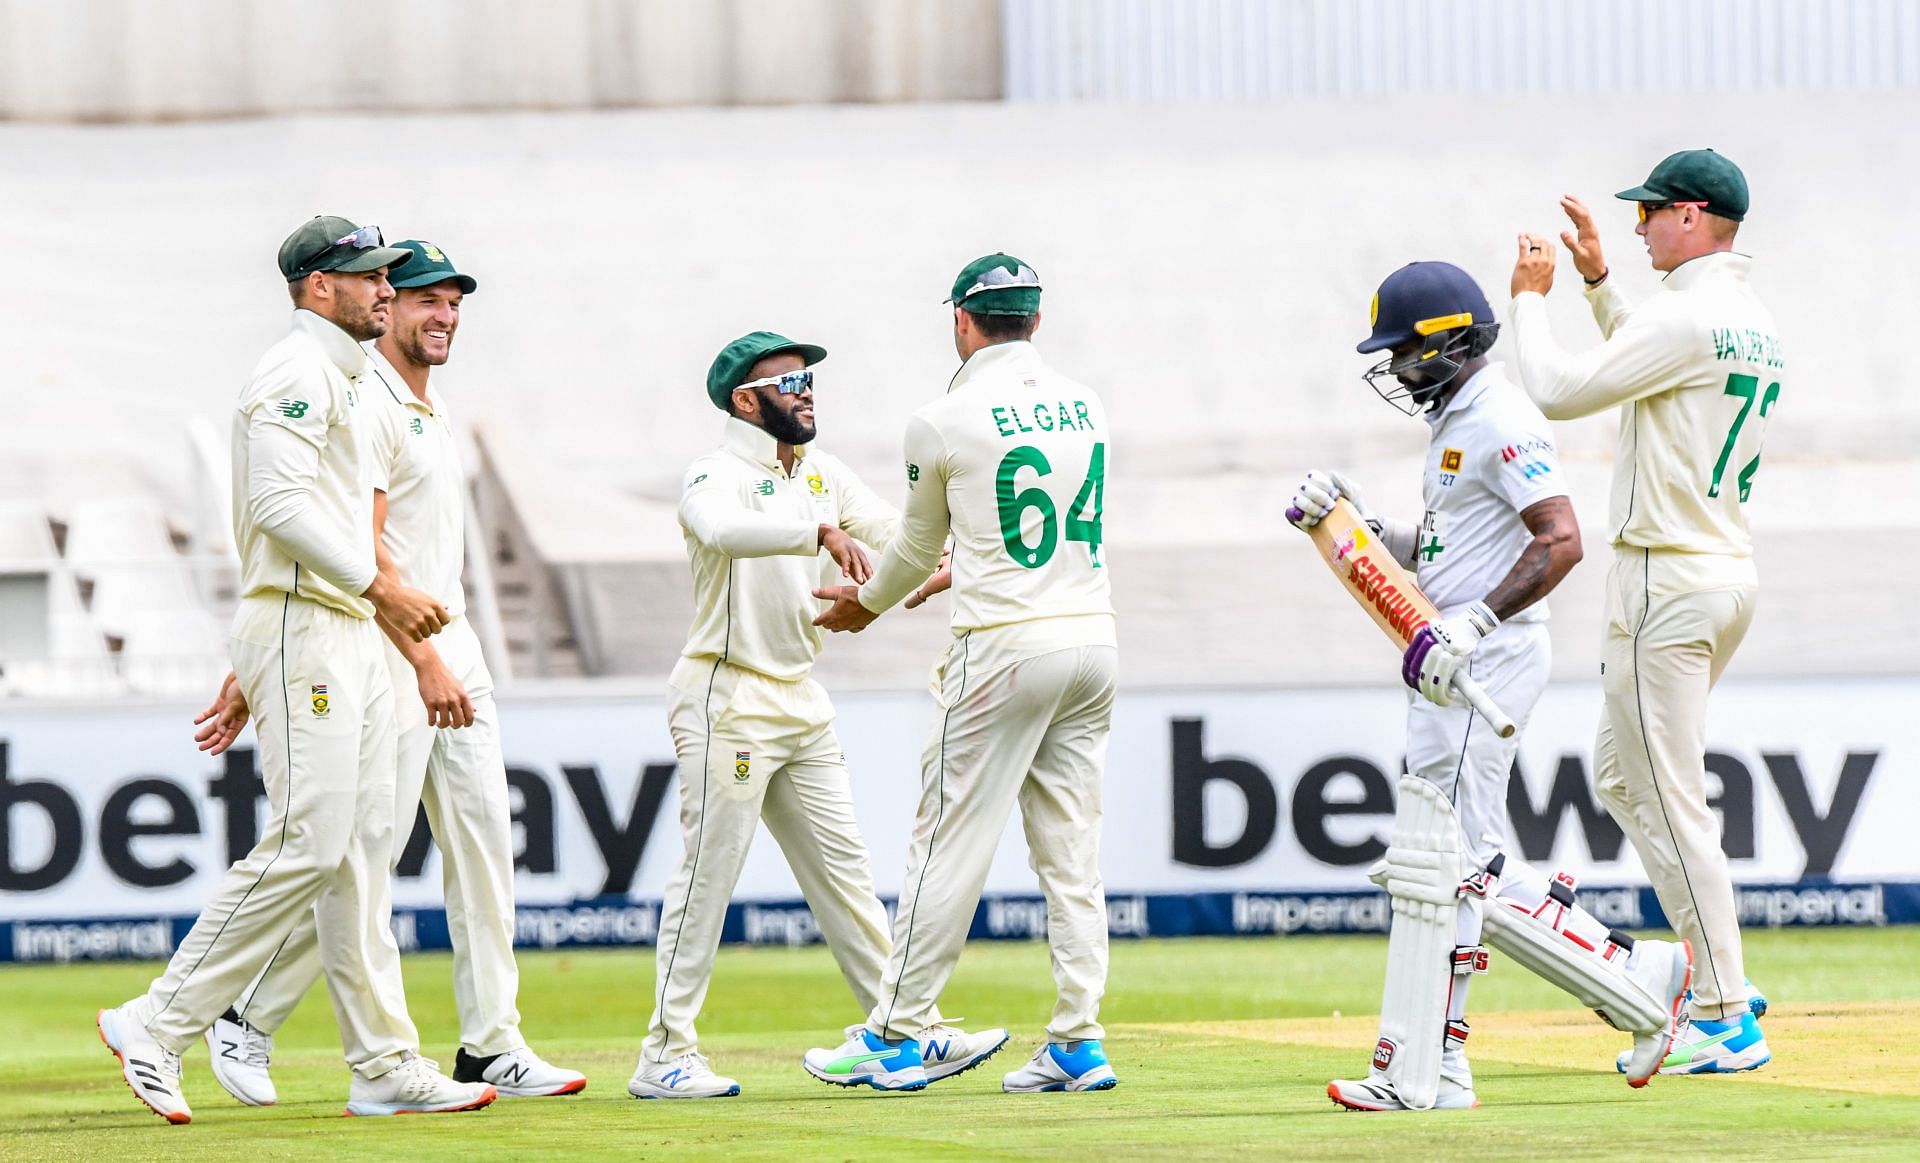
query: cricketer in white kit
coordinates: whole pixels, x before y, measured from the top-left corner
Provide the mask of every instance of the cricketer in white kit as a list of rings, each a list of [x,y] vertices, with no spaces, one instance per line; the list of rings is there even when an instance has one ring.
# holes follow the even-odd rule
[[[502,1097],[572,1094],[585,1087],[584,1075],[549,1065],[530,1049],[520,1031],[514,954],[513,855],[510,807],[491,676],[469,620],[461,580],[465,556],[465,482],[457,440],[440,391],[428,385],[429,372],[448,359],[464,296],[477,286],[432,243],[410,240],[396,244],[412,256],[394,279],[393,324],[371,350],[360,397],[370,429],[367,447],[378,567],[444,602],[451,620],[432,643],[414,641],[388,624],[384,656],[394,692],[397,745],[392,858],[398,860],[423,806],[441,858],[461,1041],[455,1057],[455,1080],[493,1085]],[[213,1074],[230,1094],[248,1105],[270,1105],[278,1096],[269,1072],[273,1036],[321,975],[315,925],[303,920],[264,970],[206,1034]]]
[[[1017,802],[1033,867],[1046,900],[1056,999],[1045,1039],[1029,1063],[1002,1079],[1006,1092],[1105,1090],[1118,1082],[1103,1050],[1098,1012],[1107,977],[1107,921],[1099,861],[1103,775],[1117,671],[1115,620],[1102,550],[1102,513],[1110,431],[1100,396],[1048,367],[1029,340],[1039,322],[1040,281],[1030,266],[1003,253],[969,263],[953,284],[955,346],[963,361],[944,396],[913,414],[905,441],[909,493],[899,533],[866,584],[818,591],[836,604],[818,620],[829,629],[857,631],[929,580],[952,533],[953,639],[934,683],[938,712],[923,754],[922,789],[881,997],[841,1047],[809,1050],[803,1065],[822,1080],[893,1090],[918,1089],[933,1078],[920,1035],[963,949],[998,843]]]
[[[739,1082],[716,1073],[699,1049],[695,1022],[707,995],[726,910],[758,826],[763,822],[782,850],[849,988],[861,1006],[875,1005],[889,949],[886,911],[875,892],[870,861],[853,808],[850,780],[828,693],[810,675],[824,635],[814,626],[815,588],[842,575],[865,581],[871,565],[855,538],[879,549],[894,540],[899,514],[838,460],[814,447],[814,371],[826,350],[759,330],[727,344],[710,366],[706,389],[713,404],[728,414],[721,445],[688,467],[679,515],[692,567],[696,615],[683,655],[669,679],[668,714],[677,757],[683,855],[666,890],[656,955],[656,1004],[628,1092],[641,1099],[711,1098],[739,1095]],[[963,1032],[929,1011],[924,1035],[943,1050],[931,1067],[943,1076],[976,1066],[1005,1044],[1006,1030]]]
[[[1580,538],[1548,421],[1485,355],[1499,331],[1489,305],[1472,278],[1452,264],[1419,261],[1391,274],[1374,297],[1372,332],[1357,350],[1389,353],[1365,377],[1388,401],[1411,413],[1422,410],[1432,432],[1422,481],[1426,513],[1419,525],[1367,517],[1395,558],[1411,568],[1443,620],[1417,632],[1403,660],[1402,677],[1411,689],[1405,760],[1391,848],[1373,875],[1395,898],[1380,1035],[1367,1077],[1331,1082],[1327,1093],[1339,1105],[1368,1111],[1471,1107],[1478,1104],[1465,1048],[1470,977],[1488,966],[1487,944],[1557,984],[1637,1039],[1629,1081],[1642,1085],[1666,1052],[1690,969],[1686,947],[1611,931],[1576,904],[1570,876],[1543,876],[1509,850],[1505,792],[1521,734],[1502,739],[1451,690],[1454,675],[1464,669],[1523,730],[1549,676],[1546,596],[1581,558]],[[1364,506],[1342,474],[1314,471],[1301,486],[1287,516],[1303,530],[1318,522],[1342,495],[1364,512]]]
[[[174,1124],[192,1119],[180,1085],[180,1054],[208,1030],[300,924],[318,923],[317,949],[353,1077],[346,1114],[371,1115],[474,1109],[496,1099],[493,1086],[456,1083],[417,1053],[418,1036],[406,1012],[398,950],[389,927],[395,748],[391,684],[373,618],[379,616],[416,641],[444,627],[448,615],[435,599],[376,570],[369,507],[365,342],[386,332],[394,293],[385,276],[411,259],[409,251],[384,246],[377,230],[334,217],[315,217],[282,242],[278,261],[296,305],[291,333],[263,356],[242,395],[233,422],[233,512],[242,591],[230,638],[234,669],[201,722],[203,745],[225,747],[253,707],[270,816],[253,851],[229,869],[162,974],[144,995],[97,1016],[101,1037],[121,1060],[123,1076],[138,1098]]]
[[[1785,358],[1775,322],[1748,282],[1752,259],[1731,249],[1750,204],[1746,178],[1734,163],[1708,148],[1675,153],[1659,163],[1644,183],[1615,196],[1634,203],[1652,266],[1665,275],[1663,290],[1635,306],[1610,276],[1590,212],[1574,197],[1561,201],[1576,230],[1563,234],[1605,342],[1578,355],[1562,349],[1553,338],[1543,297],[1552,284],[1555,250],[1544,236],[1523,235],[1511,285],[1516,360],[1526,391],[1550,418],[1572,419],[1618,407],[1621,412],[1609,521],[1615,556],[1608,578],[1602,669],[1605,711],[1595,748],[1595,788],[1634,846],[1671,923],[1695,948],[1697,980],[1664,1074],[1730,1073],[1756,1069],[1772,1059],[1759,1019],[1768,1003],[1747,981],[1738,915],[1718,815],[1709,801],[1705,767],[1707,699],[1752,624],[1759,594],[1747,511],[1769,419],[1785,378]]]

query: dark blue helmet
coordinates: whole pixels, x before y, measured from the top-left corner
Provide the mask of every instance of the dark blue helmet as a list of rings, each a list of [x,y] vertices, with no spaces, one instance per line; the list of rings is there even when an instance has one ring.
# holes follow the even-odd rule
[[[1372,300],[1371,334],[1356,347],[1362,354],[1399,349],[1365,373],[1364,378],[1385,399],[1410,415],[1435,404],[1466,362],[1490,349],[1499,330],[1486,297],[1469,274],[1448,262],[1427,261],[1408,264],[1386,278]],[[1397,384],[1386,388],[1377,380],[1391,375]]]

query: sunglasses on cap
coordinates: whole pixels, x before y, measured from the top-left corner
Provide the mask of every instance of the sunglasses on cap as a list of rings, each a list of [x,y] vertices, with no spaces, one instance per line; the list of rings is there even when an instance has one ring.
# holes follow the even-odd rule
[[[766,386],[773,387],[780,395],[795,395],[812,390],[814,378],[813,370],[808,368],[785,373],[778,376],[768,377],[739,384],[735,390]]]
[[[376,226],[369,225],[357,229],[351,233],[335,240],[301,260],[296,269],[308,269],[315,263],[334,251],[344,247],[356,250],[381,247],[385,245],[380,229]]]
[[[1016,271],[1008,271],[1004,266],[996,265],[989,268],[979,276],[974,284],[959,298],[963,301],[985,291],[1007,289],[1042,289],[1038,274],[1031,268],[1021,263]]]
[[[1665,209],[1681,206],[1688,206],[1705,209],[1710,203],[1704,201],[1664,201],[1662,202],[1642,202],[1636,203],[1638,222],[1643,224],[1647,222],[1651,215]]]

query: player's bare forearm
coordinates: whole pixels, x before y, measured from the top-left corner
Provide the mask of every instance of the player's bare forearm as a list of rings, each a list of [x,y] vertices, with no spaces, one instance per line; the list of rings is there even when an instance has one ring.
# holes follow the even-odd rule
[[[1502,622],[1546,597],[1582,558],[1583,552],[1578,525],[1568,497],[1546,498],[1530,506],[1520,515],[1533,537],[1506,576],[1484,600]]]

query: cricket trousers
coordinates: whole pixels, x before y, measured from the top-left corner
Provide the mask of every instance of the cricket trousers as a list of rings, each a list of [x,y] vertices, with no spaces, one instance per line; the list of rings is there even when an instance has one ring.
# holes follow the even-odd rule
[[[889,947],[886,911],[875,892],[870,859],[854,814],[848,768],[833,726],[834,709],[823,687],[810,678],[783,682],[714,658],[682,659],[669,679],[668,721],[677,756],[683,856],[666,889],[656,956],[656,1004],[640,1056],[643,1063],[663,1062],[698,1049],[695,1021],[707,994],[726,910],[759,823],[763,822],[780,847],[848,986],[863,1009],[874,1005]]]
[[[1707,799],[1705,726],[1708,695],[1745,636],[1756,608],[1758,583],[1751,560],[1621,546],[1609,573],[1602,659],[1605,709],[1596,740],[1595,773],[1598,795],[1634,845],[1672,927],[1694,945],[1693,1016],[1714,1020],[1739,1015],[1746,1007],[1742,945],[1728,862],[1721,844],[1721,827]]]
[[[1109,645],[1072,646],[984,668],[978,666],[975,633],[956,638],[938,679],[940,709],[923,753],[923,783],[895,925],[893,948],[867,1027],[888,1041],[917,1036],[936,1014],[935,1006],[960,956],[999,842],[1016,803],[1021,812],[1030,860],[1047,904],[1048,936],[1057,995],[1046,1035],[1051,1042],[1102,1038],[1097,1010],[1105,988],[1108,959],[1107,913],[1099,863],[1103,776],[1118,665],[1117,649]]]
[[[462,616],[430,640],[443,661],[466,690],[475,710],[474,722],[466,728],[437,729],[429,725],[413,667],[389,641],[382,652],[394,691],[398,736],[392,860],[399,860],[422,809],[440,855],[445,906],[453,951],[454,992],[462,1046],[475,1056],[491,1056],[524,1046],[517,1006],[518,972],[513,952],[514,908],[512,821],[492,680],[472,625]],[[243,1019],[267,1033],[275,1033],[322,973],[315,922],[308,917],[234,1007]]]
[[[371,620],[356,618],[302,599],[283,594],[243,599],[236,614],[230,646],[235,673],[253,716],[270,815],[252,852],[230,868],[138,1010],[157,1042],[183,1053],[235,1000],[301,924],[318,923],[317,960],[326,977],[348,1064],[365,1079],[383,1075],[417,1047],[417,1035],[406,1011],[398,950],[390,930],[389,855],[392,843],[395,754],[393,702],[380,631]]]

